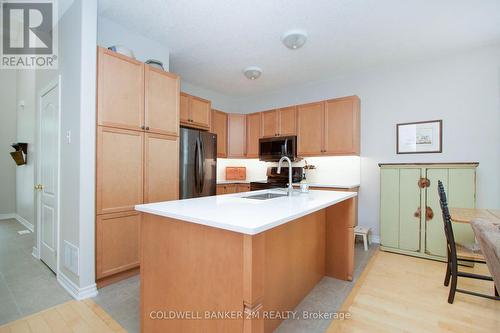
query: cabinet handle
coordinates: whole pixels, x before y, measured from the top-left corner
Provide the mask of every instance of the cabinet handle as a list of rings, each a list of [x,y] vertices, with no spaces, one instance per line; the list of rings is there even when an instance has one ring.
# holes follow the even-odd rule
[[[144,130],[145,128],[144,124],[143,126],[142,124],[141,129]]]
[[[422,188],[430,187],[430,180],[426,178],[420,178],[418,182],[418,184],[419,188],[424,189]]]
[[[148,125],[145,129],[148,130],[150,129]]]
[[[426,207],[426,221],[427,221],[431,220],[434,216],[434,214],[432,208],[428,207]]]
[[[418,207],[416,212],[414,213],[414,217],[419,218],[420,220],[421,214],[421,209],[422,208]]]

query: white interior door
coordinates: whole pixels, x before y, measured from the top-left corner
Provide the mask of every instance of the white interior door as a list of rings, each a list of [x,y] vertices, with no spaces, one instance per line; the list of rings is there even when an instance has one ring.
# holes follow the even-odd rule
[[[39,171],[39,183],[38,188],[40,192],[39,206],[40,238],[40,259],[50,268],[57,273],[57,237],[59,210],[58,203],[59,179],[58,175],[59,161],[59,87],[57,83],[49,90],[42,94],[41,99],[39,157],[40,168]]]

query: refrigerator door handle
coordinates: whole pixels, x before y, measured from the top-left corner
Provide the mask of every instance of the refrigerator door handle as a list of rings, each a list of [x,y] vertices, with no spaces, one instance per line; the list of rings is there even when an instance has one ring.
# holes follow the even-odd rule
[[[194,177],[195,179],[194,184],[195,186],[195,190],[198,194],[200,192],[199,187],[199,138],[196,138],[195,150],[194,161],[195,159],[194,168]]]
[[[205,152],[204,147],[203,140],[200,140],[200,192],[203,192],[205,179]]]

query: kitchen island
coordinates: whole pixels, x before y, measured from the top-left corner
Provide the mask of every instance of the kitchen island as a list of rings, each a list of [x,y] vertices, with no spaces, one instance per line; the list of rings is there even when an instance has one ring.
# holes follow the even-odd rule
[[[355,192],[313,191],[286,196],[283,191],[266,190],[140,205],[136,206],[136,210],[144,212],[141,227],[141,327],[143,332],[272,332],[281,322],[325,275],[345,280],[352,280],[354,253],[354,243],[353,228],[356,217]],[[247,198],[257,195],[261,198]]]

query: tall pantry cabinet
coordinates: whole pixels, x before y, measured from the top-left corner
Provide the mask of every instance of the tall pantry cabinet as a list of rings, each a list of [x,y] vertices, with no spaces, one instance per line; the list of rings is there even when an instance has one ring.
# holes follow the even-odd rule
[[[446,191],[449,207],[475,208],[476,186],[476,170],[478,163],[436,163],[432,164],[380,164],[381,197],[380,216],[381,250],[440,260],[446,260],[446,243],[437,187],[438,180],[442,181]],[[463,244],[474,243],[474,237],[473,232],[469,224],[454,223],[453,228],[456,241]]]
[[[96,175],[96,278],[99,287],[138,272],[140,263],[139,248],[141,214],[134,210],[135,204],[178,199],[179,115],[180,82],[177,75],[157,69],[135,60],[103,48],[98,48],[97,138]]]

